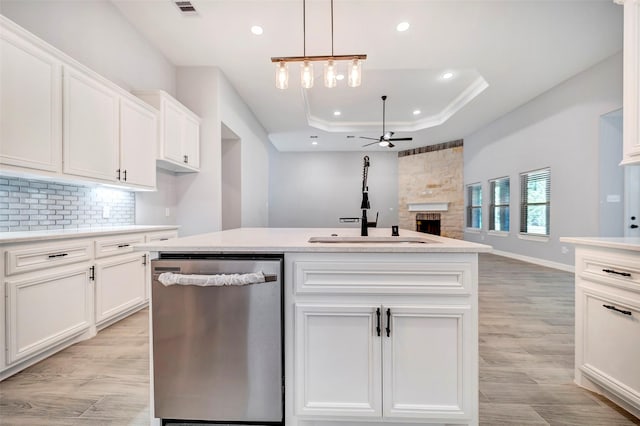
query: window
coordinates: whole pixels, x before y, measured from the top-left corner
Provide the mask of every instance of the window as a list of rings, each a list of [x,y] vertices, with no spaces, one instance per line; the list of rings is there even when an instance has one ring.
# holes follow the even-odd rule
[[[482,188],[480,183],[467,186],[467,228],[482,229]]]
[[[550,229],[550,168],[520,174],[521,186],[521,195],[520,232],[524,234],[543,235],[548,237]]]
[[[490,180],[490,197],[489,220],[489,230],[496,231],[501,231],[508,232],[510,228],[510,220],[509,216],[510,208],[510,181],[509,177],[506,177],[497,179]]]

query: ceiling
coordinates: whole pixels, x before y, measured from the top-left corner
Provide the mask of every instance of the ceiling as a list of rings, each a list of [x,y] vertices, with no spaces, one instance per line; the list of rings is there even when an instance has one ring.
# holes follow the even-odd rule
[[[275,69],[270,57],[303,56],[303,0],[190,0],[198,14],[185,17],[171,0],[111,0],[126,18],[176,66],[215,66],[221,69],[264,127],[276,148],[282,151],[361,151],[366,141],[359,136],[378,137],[382,134],[382,95],[387,95],[386,128],[395,132],[394,137],[414,137],[413,141],[396,143],[395,151],[463,138],[563,81],[622,49],[622,7],[609,0],[467,0],[334,0],[334,54],[366,54],[361,87],[347,88],[346,79],[330,90],[323,86],[322,63],[315,64],[315,86],[309,90],[300,88],[298,63],[291,63],[288,90],[275,88]],[[306,0],[306,55],[327,55],[331,53],[331,0]],[[260,25],[264,31],[259,37],[250,32],[252,25]],[[399,22],[409,22],[410,29],[400,32],[395,29]],[[365,150],[389,150],[374,144]],[[449,80],[441,77],[448,71],[454,74]]]

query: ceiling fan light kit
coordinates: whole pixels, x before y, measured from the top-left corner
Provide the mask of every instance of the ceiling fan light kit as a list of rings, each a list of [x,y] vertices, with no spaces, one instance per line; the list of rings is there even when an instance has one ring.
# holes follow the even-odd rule
[[[348,61],[348,84],[351,88],[360,86],[362,79],[362,61],[367,58],[367,54],[334,55],[333,42],[333,0],[331,0],[331,55],[311,56],[306,56],[306,0],[303,0],[303,56],[289,57],[272,57],[271,61],[276,64],[276,87],[283,90],[288,88],[288,62],[302,62],[301,69],[301,86],[307,89],[312,88],[314,79],[313,70],[313,62],[326,62],[324,68],[324,83],[325,87],[330,88],[336,87],[338,78],[337,61]]]

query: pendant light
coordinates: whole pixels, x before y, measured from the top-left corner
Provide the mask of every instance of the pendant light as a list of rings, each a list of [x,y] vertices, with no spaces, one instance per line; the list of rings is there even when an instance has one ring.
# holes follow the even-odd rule
[[[313,62],[322,61],[326,61],[324,67],[324,85],[328,88],[337,87],[338,61],[348,61],[348,84],[351,88],[360,86],[362,77],[362,61],[367,58],[367,54],[338,55],[334,55],[333,18],[333,0],[331,0],[331,55],[311,56],[306,56],[306,0],[303,0],[303,56],[295,57],[272,57],[271,61],[276,64],[276,87],[283,90],[288,88],[288,62],[302,62],[300,74],[301,82],[301,86],[306,89],[312,88],[314,83],[314,77]]]

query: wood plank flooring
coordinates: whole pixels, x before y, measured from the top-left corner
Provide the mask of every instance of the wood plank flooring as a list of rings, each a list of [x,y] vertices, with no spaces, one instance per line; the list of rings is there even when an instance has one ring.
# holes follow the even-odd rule
[[[604,399],[573,384],[574,304],[573,274],[563,272],[492,255],[480,255],[480,425],[605,425],[609,426],[640,425],[640,421]],[[149,425],[148,360],[148,311],[144,310],[100,332],[94,339],[75,345],[47,359],[0,383],[0,425],[56,426]]]

